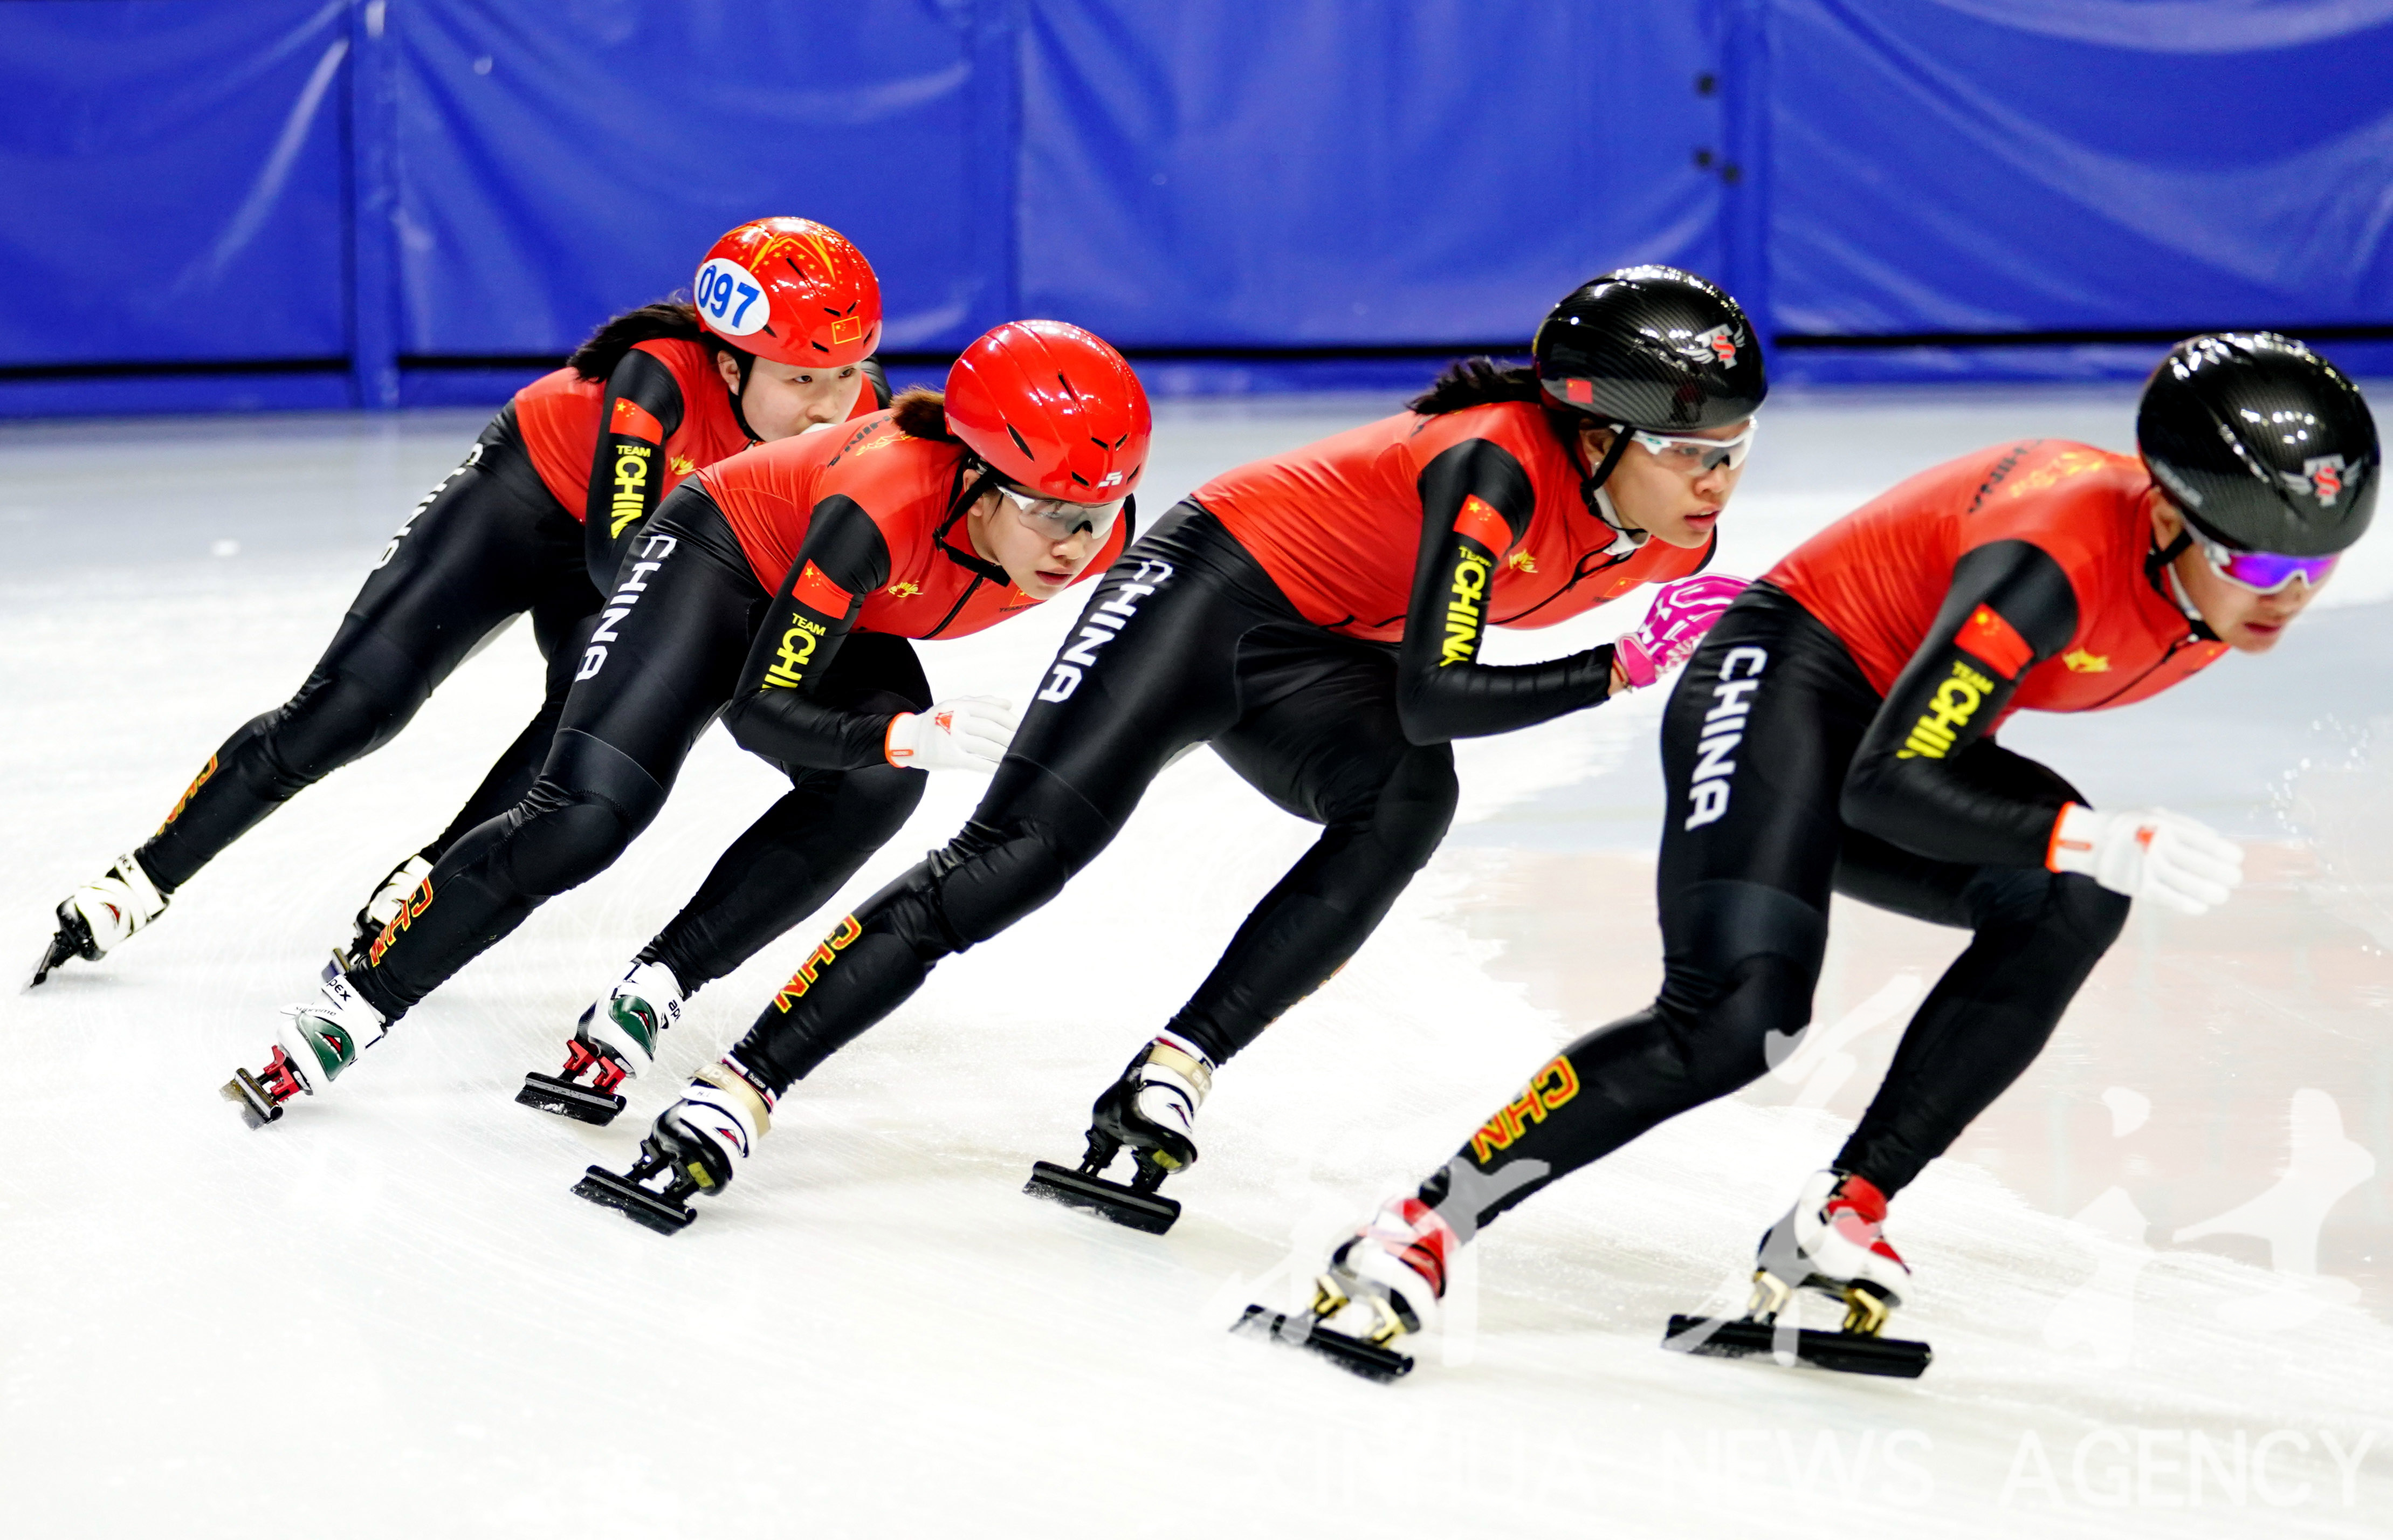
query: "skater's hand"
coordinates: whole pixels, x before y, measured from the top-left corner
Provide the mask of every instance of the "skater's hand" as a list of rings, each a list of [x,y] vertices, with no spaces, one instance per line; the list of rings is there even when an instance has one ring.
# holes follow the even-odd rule
[[[1654,684],[1660,674],[1685,662],[1738,594],[1748,585],[1746,580],[1723,574],[1703,574],[1657,584],[1649,613],[1640,627],[1615,643],[1615,661],[1629,688],[1641,688]]]
[[[2223,903],[2242,880],[2243,849],[2191,818],[2158,809],[2104,814],[2073,803],[2064,808],[2055,825],[2046,863],[2050,870],[2088,875],[2104,887],[2136,899],[2148,899],[2186,915],[2200,915]]]
[[[897,767],[927,770],[968,770],[992,774],[1002,760],[1019,722],[1011,702],[1000,698],[973,696],[935,703],[926,713],[899,713],[889,725],[884,752],[888,763]]]

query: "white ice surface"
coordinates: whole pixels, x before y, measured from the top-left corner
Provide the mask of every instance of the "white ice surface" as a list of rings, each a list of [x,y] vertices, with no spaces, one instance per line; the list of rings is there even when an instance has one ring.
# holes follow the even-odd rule
[[[944,966],[914,1001],[794,1091],[740,1185],[668,1241],[566,1194],[584,1163],[621,1165],[677,1080],[732,1038],[828,920],[960,825],[979,783],[948,777],[837,906],[702,996],[614,1129],[590,1130],[509,1103],[524,1070],[553,1067],[570,1022],[778,785],[717,733],[703,740],[665,815],[613,871],[550,906],[412,1014],[348,1078],[255,1134],[215,1089],[263,1049],[373,877],[442,825],[537,698],[536,659],[520,626],[455,677],[394,745],[299,798],[189,885],[153,932],[0,1007],[12,1091],[0,1133],[0,1531],[11,1534],[1314,1534],[1344,1531],[1701,1537],[1828,1531],[1837,1520],[1925,1534],[2383,1534],[2393,1529],[2393,1328],[2327,1290],[2263,1317],[2287,1270],[2177,1247],[2112,1205],[2064,1218],[1959,1160],[1935,1167],[1896,1210],[1923,1289],[1901,1326],[1935,1342],[1935,1368],[1909,1385],[1685,1360],[1655,1351],[1666,1314],[1727,1299],[1756,1234],[1841,1135],[1829,1112],[1735,1099],[1680,1119],[1491,1230],[1457,1297],[1467,1324],[1404,1385],[1381,1390],[1223,1332],[1247,1299],[1282,1295],[1336,1232],[1442,1157],[1555,1046],[1590,1026],[1533,1009],[1461,928],[1486,851],[1444,854],[1352,965],[1223,1076],[1205,1113],[1206,1162],[1171,1184],[1187,1213],[1159,1240],[1020,1197],[1027,1164],[1076,1154],[1088,1102],[1205,972],[1237,920],[1310,839],[1204,754],[1167,771],[1124,837],[1062,897],[1002,939]],[[477,424],[456,414],[371,424],[344,419],[34,427],[2,430],[0,704],[0,945],[31,961],[57,897],[147,834],[222,737],[301,680],[388,529],[459,454]],[[2127,443],[2131,398],[2115,392],[1987,395],[1832,396],[1775,406],[1720,565],[1747,572],[1901,474],[2023,430]],[[1463,746],[1462,838],[1652,755],[1653,697],[1532,732]],[[1364,416],[1357,402],[1268,401],[1167,411],[1149,511],[1217,468]],[[2358,925],[2385,919],[2393,856],[2371,820],[2386,783],[2362,756],[2307,787],[2313,821],[2354,829],[2333,876]],[[936,687],[1025,694],[1070,616],[1061,607],[924,655]],[[2388,1057],[2366,1084],[2322,1087],[2351,1116],[2315,1149],[2359,1142],[2382,1173]],[[2393,539],[2380,537],[2336,582],[2346,604],[2393,595]],[[1499,642],[1499,661],[1582,646],[1632,615]],[[2187,1474],[2197,1442],[2244,1475],[2241,1492]],[[2171,766],[2125,737],[2104,758],[2116,774]],[[2387,714],[2381,674],[2373,701],[2317,700],[2355,722]],[[2243,1116],[2282,1129],[2286,1107],[2252,1102]]]

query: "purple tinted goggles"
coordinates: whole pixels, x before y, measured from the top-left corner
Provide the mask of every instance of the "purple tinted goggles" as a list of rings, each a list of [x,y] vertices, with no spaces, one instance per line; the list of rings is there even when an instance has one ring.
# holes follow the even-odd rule
[[[2313,589],[2322,584],[2339,561],[2339,555],[2300,556],[2236,550],[2202,538],[2198,542],[2211,568],[2229,581],[2263,594],[2278,593],[2298,579]]]

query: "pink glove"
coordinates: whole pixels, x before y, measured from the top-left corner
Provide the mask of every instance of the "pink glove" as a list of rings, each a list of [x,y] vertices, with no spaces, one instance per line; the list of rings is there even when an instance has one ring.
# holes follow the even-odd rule
[[[1675,580],[1658,584],[1648,615],[1640,627],[1615,643],[1615,658],[1631,687],[1650,686],[1662,672],[1682,664],[1748,582],[1746,579],[1711,573]]]

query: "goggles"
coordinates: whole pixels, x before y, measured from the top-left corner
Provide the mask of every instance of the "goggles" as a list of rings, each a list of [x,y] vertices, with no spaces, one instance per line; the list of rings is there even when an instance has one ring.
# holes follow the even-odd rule
[[[1628,436],[1667,467],[1691,477],[1706,474],[1723,465],[1733,469],[1742,466],[1758,428],[1758,423],[1749,419],[1742,433],[1726,439],[1661,434],[1631,428]]]
[[[2194,540],[2213,571],[2232,583],[2263,594],[2276,594],[2298,580],[2313,590],[2322,584],[2337,564],[2340,555],[2299,556],[2236,550],[2198,535]]]
[[[1013,487],[1000,488],[1021,519],[1033,531],[1053,542],[1061,542],[1086,529],[1100,542],[1108,537],[1125,501],[1120,499],[1100,503],[1085,503],[1039,497]]]

